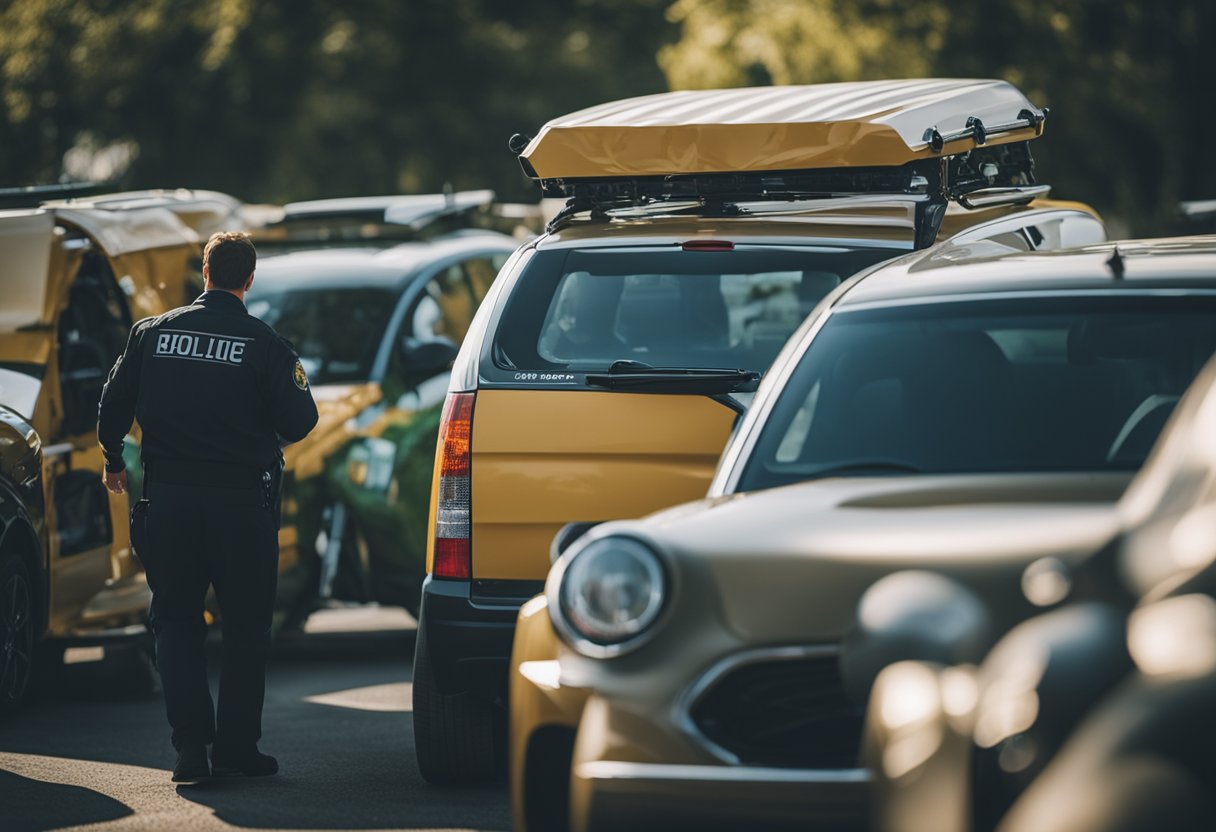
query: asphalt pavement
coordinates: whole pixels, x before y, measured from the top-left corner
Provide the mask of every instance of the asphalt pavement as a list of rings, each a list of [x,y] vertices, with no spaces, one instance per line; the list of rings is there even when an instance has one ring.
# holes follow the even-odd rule
[[[0,723],[0,832],[86,828],[90,832],[161,832],[165,830],[507,830],[510,825],[506,786],[440,790],[422,782],[414,759],[410,680],[415,631],[398,611],[354,610],[322,614],[310,621],[309,632],[277,639],[269,672],[262,749],[279,757],[282,773],[270,778],[216,780],[193,787],[176,787],[168,780],[175,758],[159,695],[131,692],[131,667],[109,655],[104,660],[65,667],[54,691],[45,692],[16,715]]]

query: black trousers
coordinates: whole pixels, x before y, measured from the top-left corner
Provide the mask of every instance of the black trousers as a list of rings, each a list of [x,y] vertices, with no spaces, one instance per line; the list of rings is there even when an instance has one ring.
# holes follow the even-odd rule
[[[145,497],[132,513],[132,538],[152,591],[151,621],[166,707],[175,749],[190,744],[211,744],[240,753],[259,741],[278,562],[277,524],[262,489],[206,487],[148,480],[145,484]],[[214,587],[222,621],[223,651],[217,711],[214,707],[208,682],[205,647],[204,603],[209,587]]]

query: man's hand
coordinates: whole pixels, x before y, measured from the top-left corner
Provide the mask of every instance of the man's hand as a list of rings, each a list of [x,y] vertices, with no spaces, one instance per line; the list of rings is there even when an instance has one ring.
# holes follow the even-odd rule
[[[106,488],[112,493],[117,494],[123,494],[127,492],[128,488],[128,483],[127,472],[124,468],[122,471],[116,472],[105,471],[103,477]]]

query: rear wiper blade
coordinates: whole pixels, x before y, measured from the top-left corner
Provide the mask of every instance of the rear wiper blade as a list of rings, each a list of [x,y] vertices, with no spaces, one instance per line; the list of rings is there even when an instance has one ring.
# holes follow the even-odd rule
[[[587,374],[585,382],[589,385],[617,389],[702,393],[710,394],[754,391],[762,374],[756,371],[738,369],[653,367],[644,363],[630,360],[617,360],[611,365],[606,373]]]
[[[804,474],[807,479],[822,478],[843,474],[872,472],[879,473],[887,472],[917,474],[922,472],[921,468],[911,463],[892,459],[862,459],[845,461],[816,468]]]

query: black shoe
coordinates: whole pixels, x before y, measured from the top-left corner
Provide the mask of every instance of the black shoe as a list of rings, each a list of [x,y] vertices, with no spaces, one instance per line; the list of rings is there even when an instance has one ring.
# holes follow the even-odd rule
[[[187,745],[179,749],[177,762],[172,777],[172,782],[183,784],[193,784],[208,779],[211,775],[211,769],[208,762],[206,747],[202,745]]]
[[[234,752],[221,749],[213,749],[212,758],[212,772],[215,777],[243,776],[268,776],[276,774],[279,770],[277,760],[272,756],[262,753],[254,746],[247,750]]]

